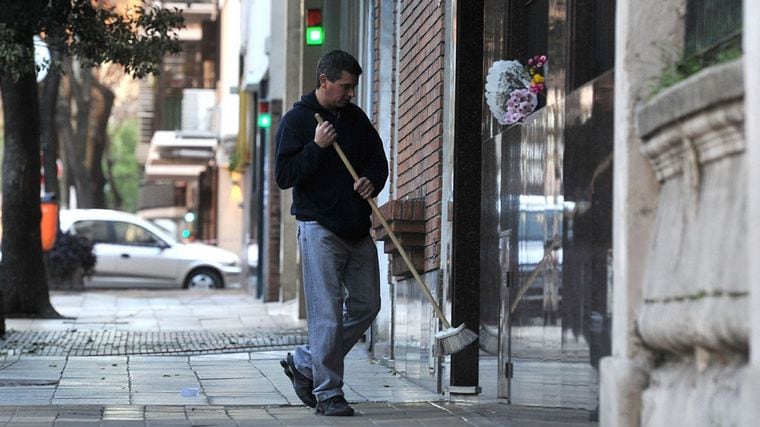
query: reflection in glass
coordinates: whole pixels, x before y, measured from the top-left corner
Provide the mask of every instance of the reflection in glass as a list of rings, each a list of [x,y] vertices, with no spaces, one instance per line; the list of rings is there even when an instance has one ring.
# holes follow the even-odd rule
[[[483,172],[482,256],[483,260],[481,350],[513,364],[513,376],[506,385],[501,380],[499,390],[514,404],[585,409],[594,414],[598,404],[598,360],[610,351],[610,277],[612,181],[612,74],[608,73],[567,96],[562,106],[551,105],[539,111],[524,127],[509,129],[484,143]],[[502,285],[511,274],[509,287]]]

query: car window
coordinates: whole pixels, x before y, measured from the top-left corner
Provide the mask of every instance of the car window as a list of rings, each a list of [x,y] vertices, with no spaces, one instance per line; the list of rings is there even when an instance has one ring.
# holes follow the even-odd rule
[[[71,227],[77,235],[83,236],[95,243],[108,243],[112,242],[109,232],[107,223],[102,221],[83,220],[85,221],[81,221],[75,222]]]
[[[158,246],[164,242],[150,231],[140,226],[133,224],[122,222],[113,222],[117,245],[118,244],[150,246]]]

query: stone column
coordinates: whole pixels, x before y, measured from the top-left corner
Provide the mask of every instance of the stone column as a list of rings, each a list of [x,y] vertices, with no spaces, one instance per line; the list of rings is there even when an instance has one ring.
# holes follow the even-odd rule
[[[654,233],[649,250],[641,299],[637,312],[637,330],[645,346],[659,357],[649,370],[650,382],[642,397],[642,425],[738,425],[742,371],[747,361],[749,319],[748,304],[746,217],[746,181],[742,60],[732,62],[709,67],[659,93],[653,98],[640,104],[637,114],[637,131],[643,141],[642,151],[655,170],[661,184]]]
[[[760,192],[757,185],[760,179],[760,121],[756,119],[760,116],[760,82],[757,78],[757,71],[760,66],[760,26],[755,24],[760,21],[760,3],[752,0],[744,0],[743,5],[743,32],[745,113],[747,118],[753,118],[745,122],[745,135],[746,143],[745,159],[748,175],[745,189],[747,196],[747,208],[746,239],[749,243],[746,247],[748,260],[754,260],[746,263],[747,275],[749,282],[749,319],[750,323],[749,340],[749,363],[742,376],[741,426],[756,426],[760,417],[760,380],[760,288],[754,284],[754,278],[760,277],[760,252],[760,247],[753,243],[760,241],[760,200]]]
[[[654,223],[659,186],[652,168],[640,152],[641,142],[635,132],[635,105],[648,96],[652,85],[666,64],[675,62],[682,49],[677,40],[682,40],[683,26],[681,21],[683,1],[663,2],[656,0],[618,0],[617,5],[615,83],[613,234],[613,328],[612,355],[601,361],[600,400],[600,426],[638,426],[641,422],[641,395],[649,380],[647,373],[650,355],[642,346],[636,332],[635,320],[636,310],[641,299],[643,276]]]

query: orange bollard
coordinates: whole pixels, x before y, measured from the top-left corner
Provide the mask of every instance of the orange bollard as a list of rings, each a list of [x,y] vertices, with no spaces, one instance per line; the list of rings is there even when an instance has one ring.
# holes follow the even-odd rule
[[[42,215],[41,224],[41,234],[42,248],[43,252],[47,252],[51,250],[55,243],[58,231],[58,214],[59,206],[57,202],[53,201],[41,201],[41,208]]]

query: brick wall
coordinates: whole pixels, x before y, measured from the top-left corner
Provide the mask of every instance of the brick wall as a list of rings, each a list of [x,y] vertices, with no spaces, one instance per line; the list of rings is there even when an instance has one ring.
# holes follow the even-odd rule
[[[438,269],[440,265],[441,208],[442,188],[443,87],[444,75],[444,8],[433,1],[409,1],[396,6],[401,8],[400,19],[400,47],[398,55],[399,103],[397,110],[398,141],[392,141],[396,145],[398,177],[394,199],[425,198],[426,237],[425,246],[425,271]]]
[[[281,192],[276,183],[273,166],[265,169],[268,176],[266,183],[268,187],[266,193],[268,208],[263,214],[268,216],[268,223],[267,258],[263,261],[267,264],[265,282],[266,295],[262,296],[265,302],[280,301],[281,286],[280,281],[280,254],[281,214]],[[274,160],[276,147],[275,134],[271,129],[276,129],[282,114],[282,103],[278,101],[271,101],[270,106],[274,124],[267,133],[269,140],[267,144],[267,157]]]
[[[264,214],[269,216],[268,239],[268,253],[269,255],[265,261],[268,263],[266,282],[266,290],[267,294],[264,299],[265,302],[280,300],[280,241],[281,209],[280,204],[281,194],[276,182],[274,175],[274,168],[270,166],[268,183],[269,187],[268,192],[268,197],[269,209]],[[274,158],[275,145],[274,142],[274,136],[271,136],[272,141],[269,145],[270,152],[269,153],[270,158]]]

